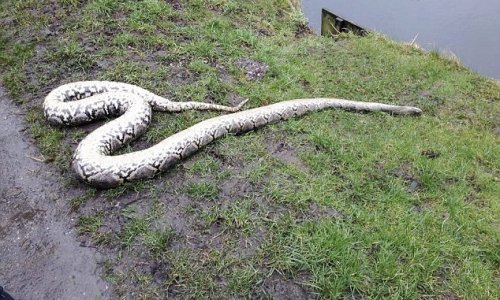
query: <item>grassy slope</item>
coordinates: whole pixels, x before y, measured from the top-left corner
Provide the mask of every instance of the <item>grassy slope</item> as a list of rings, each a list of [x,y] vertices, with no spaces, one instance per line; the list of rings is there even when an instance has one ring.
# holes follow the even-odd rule
[[[321,112],[241,136],[228,137],[214,144],[166,175],[106,192],[89,189],[70,202],[79,218],[78,229],[110,257],[103,266],[118,295],[148,297],[168,294],[182,297],[273,296],[273,283],[292,293],[318,294],[326,298],[350,297],[431,298],[499,298],[499,146],[500,86],[438,56],[394,43],[373,34],[363,38],[347,36],[337,40],[314,36],[305,31],[300,14],[286,1],[191,0],[187,1],[64,0],[58,1],[41,0],[21,1],[8,0],[0,2],[0,63],[2,84],[26,110],[32,133],[46,159],[53,160],[65,172],[74,142],[85,135],[85,130],[52,128],[45,124],[40,107],[44,95],[58,84],[72,81],[101,79],[131,82],[179,101],[191,99],[226,104],[248,97],[252,107],[293,98],[323,96],[416,105],[426,112],[421,118],[397,118],[378,113],[362,115],[336,111]],[[153,128],[137,143],[142,147],[156,143],[168,135],[215,114],[188,112],[176,115],[155,113]],[[270,65],[267,74],[261,80],[250,81],[234,62],[243,56]],[[68,179],[68,187],[81,187],[80,183]]]

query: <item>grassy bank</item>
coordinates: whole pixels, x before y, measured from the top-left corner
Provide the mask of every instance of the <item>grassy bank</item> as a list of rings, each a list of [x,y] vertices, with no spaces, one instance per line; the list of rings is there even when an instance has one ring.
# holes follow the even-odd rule
[[[25,109],[30,133],[34,136],[45,159],[57,165],[65,175],[67,188],[79,191],[80,195],[68,201],[84,244],[98,248],[108,258],[103,263],[103,275],[111,282],[118,297],[158,298],[168,296],[199,298],[255,297],[388,298],[500,299],[499,264],[500,86],[436,54],[393,43],[380,36],[324,38],[311,34],[297,9],[287,1],[191,0],[187,1],[65,0],[0,1],[0,77],[11,97]],[[68,166],[73,148],[95,125],[67,129],[47,126],[40,107],[45,95],[60,84],[82,80],[116,80],[135,84],[177,101],[195,100],[231,105],[249,97],[249,108],[289,99],[327,96],[417,106],[425,111],[420,118],[400,118],[378,113],[356,114],[340,111],[325,111],[275,125],[241,136],[227,136],[162,176],[107,191],[94,190],[72,179]],[[169,135],[218,113],[187,112],[179,114],[156,113],[149,132],[126,151],[153,145]],[[267,71],[260,77],[248,73],[249,64]]]

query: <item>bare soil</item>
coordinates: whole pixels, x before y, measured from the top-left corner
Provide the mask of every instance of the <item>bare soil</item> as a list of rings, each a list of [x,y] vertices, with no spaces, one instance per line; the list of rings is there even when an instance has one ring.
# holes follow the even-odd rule
[[[22,113],[7,97],[4,89],[0,86],[0,129],[0,202],[0,284],[16,299],[86,299],[107,298],[111,295],[107,284],[100,278],[98,262],[101,258],[94,249],[80,246],[74,227],[74,222],[70,215],[67,200],[78,191],[64,186],[60,173],[52,167],[44,163],[31,139],[23,133],[25,126]]]

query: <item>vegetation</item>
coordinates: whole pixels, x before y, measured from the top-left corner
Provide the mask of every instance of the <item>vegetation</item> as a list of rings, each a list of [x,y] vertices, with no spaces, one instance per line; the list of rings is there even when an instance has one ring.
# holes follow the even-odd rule
[[[11,97],[25,109],[29,128],[45,158],[67,172],[73,147],[94,125],[81,128],[56,128],[46,124],[40,107],[46,93],[62,83],[84,80],[113,80],[133,83],[177,101],[195,100],[231,105],[249,97],[249,108],[293,98],[334,96],[342,98],[420,106],[425,114],[418,118],[400,118],[378,113],[356,114],[340,111],[326,111],[271,126],[242,136],[229,136],[213,144],[166,174],[108,191],[95,190],[69,178],[67,188],[85,188],[81,195],[68,201],[68,207],[77,217],[76,227],[107,255],[102,271],[118,297],[151,299],[174,295],[180,298],[279,297],[280,291],[298,299],[307,295],[323,298],[390,298],[499,299],[500,145],[499,141],[500,85],[434,53],[395,43],[373,33],[363,37],[344,35],[334,38],[321,38],[309,32],[298,9],[288,0],[167,0],[57,0],[0,1],[0,78]],[[125,152],[153,145],[169,135],[218,113],[187,112],[179,114],[155,113],[152,128]],[[246,59],[269,66],[263,77],[253,78],[236,61]]]

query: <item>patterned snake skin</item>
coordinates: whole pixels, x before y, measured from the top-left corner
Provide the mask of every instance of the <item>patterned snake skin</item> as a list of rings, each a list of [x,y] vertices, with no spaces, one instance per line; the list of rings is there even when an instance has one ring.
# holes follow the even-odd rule
[[[204,146],[227,134],[239,134],[250,131],[268,124],[328,108],[339,108],[357,111],[380,111],[402,115],[420,115],[423,111],[414,107],[388,105],[384,104],[324,98],[290,100],[252,109],[238,112],[246,101],[235,107],[196,102],[174,102],[133,85],[115,82],[97,81],[85,81],[63,85],[50,92],[44,102],[44,111],[46,119],[52,124],[65,125],[77,125],[112,116],[121,116],[98,128],[81,141],[73,155],[72,167],[81,179],[93,186],[101,188],[116,187],[124,182],[141,178],[151,177],[158,173],[169,169],[176,163],[194,153]],[[148,149],[115,156],[111,154],[145,132],[151,120],[152,110],[176,112],[190,109],[232,112],[236,113],[216,117],[206,120],[171,136]]]

